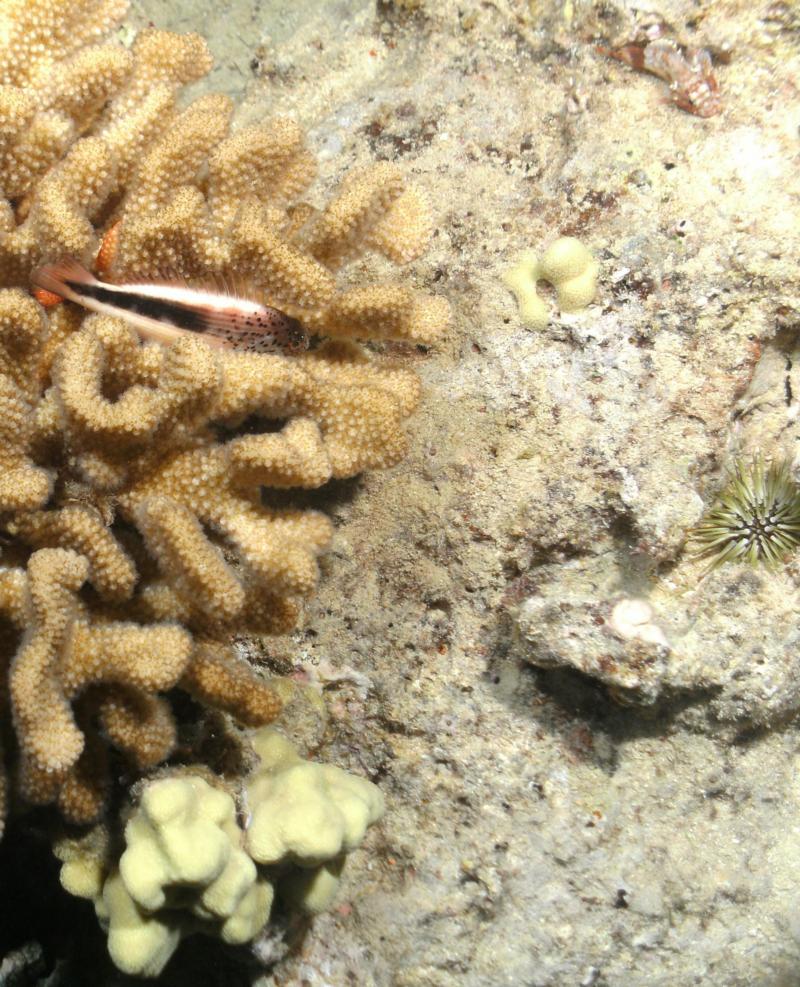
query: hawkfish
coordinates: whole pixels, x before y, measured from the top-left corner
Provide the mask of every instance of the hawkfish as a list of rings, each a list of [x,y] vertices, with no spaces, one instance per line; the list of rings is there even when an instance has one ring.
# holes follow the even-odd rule
[[[31,274],[31,281],[36,289],[76,303],[92,311],[121,318],[131,324],[142,338],[168,345],[187,335],[199,337],[212,346],[259,353],[290,354],[307,349],[309,342],[308,333],[298,320],[273,307],[224,289],[198,288],[176,282],[149,281],[118,283],[102,281],[75,260],[68,259],[40,267]]]
[[[674,40],[662,36],[642,43],[632,43],[616,49],[597,47],[598,52],[629,65],[637,71],[650,73],[669,83],[671,100],[681,109],[700,117],[706,118],[719,114],[722,108],[718,84],[713,72],[712,54],[706,49],[680,45]]]

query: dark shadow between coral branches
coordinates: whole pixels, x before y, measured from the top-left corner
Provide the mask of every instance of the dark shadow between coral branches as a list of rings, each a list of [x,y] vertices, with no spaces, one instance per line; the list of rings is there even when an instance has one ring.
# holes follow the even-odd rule
[[[58,878],[60,863],[52,854],[48,829],[49,812],[30,812],[8,824],[0,844],[0,882],[3,892],[0,896],[0,959],[32,943],[39,945],[35,962],[18,969],[4,983],[18,987],[41,984],[51,987],[67,983],[80,987],[85,984],[112,983],[113,968],[107,956],[104,939],[91,904],[71,897],[61,887]],[[64,980],[67,964],[74,974]]]
[[[307,510],[314,509],[330,513],[338,507],[352,503],[356,497],[362,482],[361,475],[350,478],[332,480],[317,489],[303,490],[296,488],[282,490],[266,487],[262,488],[262,502],[265,506],[275,509]]]
[[[248,947],[230,947],[208,936],[194,935],[184,941],[159,978],[153,979],[132,978],[116,969],[107,953],[105,935],[99,926],[92,903],[68,895],[61,887],[58,878],[60,863],[51,853],[48,821],[52,818],[49,813],[36,811],[25,815],[8,826],[0,845],[0,877],[3,893],[0,897],[0,962],[25,946],[29,962],[16,961],[14,972],[1,979],[5,987],[133,987],[137,985],[156,987],[249,987],[265,967],[257,961]]]

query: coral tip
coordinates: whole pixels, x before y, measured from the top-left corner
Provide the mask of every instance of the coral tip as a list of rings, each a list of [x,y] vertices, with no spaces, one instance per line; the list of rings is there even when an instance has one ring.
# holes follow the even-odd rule
[[[63,301],[62,297],[55,293],[41,288],[35,288],[33,291],[34,298],[44,307],[52,307],[59,304]]]
[[[101,243],[94,260],[94,271],[100,278],[108,276],[112,266],[116,254],[120,228],[120,221],[117,221],[108,229],[102,239]]]

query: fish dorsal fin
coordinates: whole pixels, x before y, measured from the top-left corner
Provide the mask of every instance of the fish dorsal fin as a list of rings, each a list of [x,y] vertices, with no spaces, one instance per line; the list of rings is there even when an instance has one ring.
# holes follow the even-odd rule
[[[233,299],[250,301],[260,304],[266,304],[264,293],[262,288],[249,279],[234,273],[227,273],[215,272],[205,277],[205,287],[209,290],[216,291]]]
[[[189,278],[172,268],[160,267],[154,275],[130,274],[115,279],[115,283],[120,285],[139,284],[187,288],[198,287]]]
[[[263,305],[267,304],[263,289],[256,285],[250,280],[239,275],[219,272],[208,272],[198,276],[189,276],[168,268],[160,268],[155,276],[130,275],[115,280],[118,285],[146,284],[154,286],[176,287],[225,296],[236,301],[251,301]]]

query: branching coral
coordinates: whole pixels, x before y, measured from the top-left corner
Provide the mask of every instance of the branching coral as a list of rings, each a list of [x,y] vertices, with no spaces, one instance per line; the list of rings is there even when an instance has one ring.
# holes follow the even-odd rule
[[[26,569],[7,569],[2,573],[5,591],[0,606],[11,623],[27,631],[10,664],[10,702],[21,753],[19,780],[22,793],[33,803],[46,803],[56,799],[67,818],[81,822],[93,819],[101,807],[107,781],[106,754],[91,722],[96,717],[110,740],[143,768],[159,763],[170,751],[174,740],[174,726],[168,709],[155,693],[175,685],[189,662],[192,640],[187,632],[172,624],[146,626],[92,617],[76,595],[90,570],[87,558],[64,549],[43,549],[33,553]]]
[[[10,0],[0,11],[0,529],[10,545],[0,572],[0,609],[9,626],[2,638],[10,680],[4,701],[16,733],[18,791],[33,803],[56,802],[69,820],[86,821],[100,814],[109,782],[109,748],[114,748],[140,773],[152,768],[172,751],[177,725],[166,692],[176,687],[252,726],[270,722],[281,708],[277,692],[230,648],[232,633],[267,634],[290,629],[318,578],[317,559],[330,540],[331,523],[319,512],[265,506],[261,487],[314,489],[327,481],[398,463],[406,448],[402,425],[418,400],[418,382],[409,370],[361,346],[357,340],[430,340],[443,331],[447,305],[398,282],[365,273],[416,258],[431,230],[426,203],[391,163],[352,172],[321,209],[303,199],[314,177],[314,160],[297,125],[285,119],[232,131],[230,100],[210,94],[179,110],[179,89],[209,71],[211,58],[201,37],[144,30],[129,49],[103,40],[125,12],[123,0]],[[170,347],[142,346],[131,329],[107,316],[87,316],[65,303],[46,313],[28,294],[28,278],[35,264],[67,254],[115,279],[170,274],[249,282],[272,305],[299,319],[318,339],[301,357],[213,351],[197,338]]]

